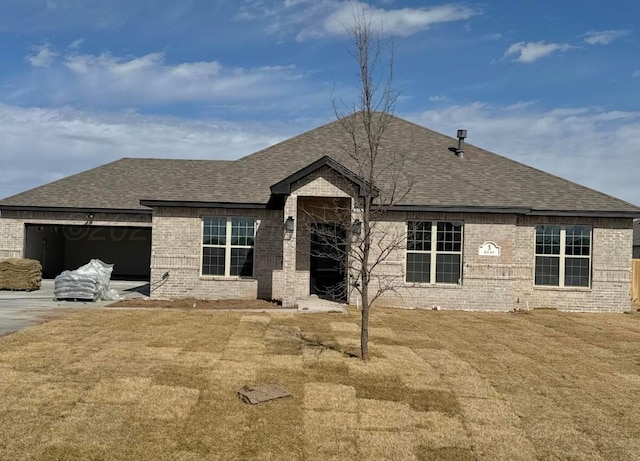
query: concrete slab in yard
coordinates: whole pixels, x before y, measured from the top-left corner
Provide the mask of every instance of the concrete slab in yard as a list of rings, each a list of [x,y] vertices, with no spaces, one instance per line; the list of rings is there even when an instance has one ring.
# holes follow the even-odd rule
[[[342,313],[346,313],[346,306],[338,302],[328,300],[320,298],[316,295],[312,295],[306,298],[300,298],[297,300],[298,310],[299,313],[326,313],[331,312]]]
[[[60,301],[54,301],[54,280],[43,280],[40,290],[30,292],[20,291],[0,291],[0,336],[40,323],[54,315],[69,309],[88,308],[101,308],[114,301],[86,302]],[[117,290],[122,296],[129,297],[143,296],[146,283],[137,281],[111,281],[111,287]]]
[[[285,388],[278,384],[273,383],[271,384],[264,384],[256,387],[250,386],[245,386],[238,390],[239,397],[246,403],[253,404],[257,404],[286,397],[290,397],[291,395]]]

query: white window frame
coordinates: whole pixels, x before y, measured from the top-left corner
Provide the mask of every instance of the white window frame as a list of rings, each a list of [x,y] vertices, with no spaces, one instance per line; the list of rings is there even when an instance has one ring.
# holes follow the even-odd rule
[[[258,226],[258,219],[248,216],[228,216],[212,215],[210,216],[203,216],[201,220],[201,235],[200,275],[203,277],[214,277],[237,278],[252,278],[256,275],[254,274],[255,260],[255,238]],[[231,275],[231,261],[232,249],[254,249],[254,258],[252,264],[252,276]],[[232,229],[232,222],[233,218],[252,219],[254,223],[253,245],[231,245]],[[204,248],[224,248],[225,252],[225,267],[224,274],[206,274],[203,272],[204,266]],[[204,244],[205,226],[205,219],[212,218],[225,219],[225,245],[213,244]]]
[[[534,226],[534,250],[533,285],[538,288],[561,288],[583,290],[591,288],[592,280],[592,266],[593,244],[593,229],[592,225],[574,224],[541,223]],[[567,227],[582,227],[589,228],[589,256],[579,255],[566,255],[566,231]],[[556,226],[560,227],[560,254],[537,254],[537,226]],[[538,257],[552,257],[559,258],[559,272],[558,277],[559,281],[559,285],[550,285],[536,284],[536,270]],[[565,281],[566,275],[565,276],[566,262],[566,258],[573,259],[588,259],[589,277],[587,286],[566,285]]]
[[[442,220],[420,219],[411,219],[407,221],[405,226],[407,246],[405,250],[404,273],[404,281],[408,284],[434,284],[451,286],[462,285],[463,273],[462,269],[463,265],[464,233],[464,222],[460,220]],[[461,232],[460,251],[437,251],[437,229],[438,223],[459,223],[461,226]],[[442,254],[460,255],[460,263],[459,278],[457,282],[436,282],[437,255]],[[430,254],[430,270],[428,282],[413,282],[407,280],[408,271],[407,270],[407,256],[409,253],[422,254]],[[409,250],[408,246],[409,230],[409,223],[417,223],[420,222],[431,222],[431,246],[430,250]]]

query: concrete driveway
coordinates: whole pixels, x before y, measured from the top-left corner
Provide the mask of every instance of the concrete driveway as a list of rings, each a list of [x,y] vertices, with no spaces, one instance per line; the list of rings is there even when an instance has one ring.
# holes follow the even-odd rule
[[[18,291],[0,291],[0,336],[40,323],[57,315],[67,312],[71,309],[88,308],[100,308],[112,303],[114,301],[85,302],[79,301],[54,301],[54,280],[43,280],[40,290],[30,292]],[[110,286],[115,289],[123,296],[128,298],[144,296],[146,283],[138,281],[111,281]]]

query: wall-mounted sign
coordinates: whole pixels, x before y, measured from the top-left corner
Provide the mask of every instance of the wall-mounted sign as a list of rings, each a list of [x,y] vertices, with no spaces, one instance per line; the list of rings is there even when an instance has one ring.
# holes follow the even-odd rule
[[[500,256],[500,247],[496,243],[491,241],[487,241],[482,244],[479,248],[479,256]]]

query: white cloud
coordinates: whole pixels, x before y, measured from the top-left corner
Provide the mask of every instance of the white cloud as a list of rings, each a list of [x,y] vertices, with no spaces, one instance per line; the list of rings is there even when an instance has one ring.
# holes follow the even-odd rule
[[[563,43],[549,43],[542,41],[537,42],[521,42],[513,44],[508,48],[503,57],[504,58],[515,56],[515,60],[524,63],[531,63],[547,56],[553,53],[566,51],[572,48],[569,44]]]
[[[292,65],[279,65],[248,68],[225,66],[217,61],[186,62],[174,64],[166,63],[165,54],[160,52],[137,56],[120,57],[107,53],[95,55],[70,52],[64,55],[48,52],[47,57],[48,73],[36,90],[39,94],[34,94],[57,105],[77,103],[115,106],[123,104],[128,105],[165,104],[189,102],[223,104],[231,104],[251,102],[254,108],[267,101],[275,101],[291,94],[292,90],[305,84],[304,74]],[[39,66],[43,65],[45,58],[41,54],[33,58]],[[314,97],[311,91],[297,91],[309,98]],[[328,101],[328,94],[323,94],[324,99]]]
[[[152,53],[138,58],[125,59],[114,57],[108,54],[103,54],[98,56],[88,55],[74,55],[66,57],[65,64],[69,69],[76,73],[84,74],[96,70],[103,70],[113,75],[138,74],[152,70],[161,66],[164,60],[164,53]]]
[[[429,8],[417,8],[385,9],[373,7],[365,3],[355,1],[342,3],[338,9],[327,17],[324,21],[322,30],[315,32],[319,35],[342,35],[346,33],[346,29],[352,28],[355,18],[354,13],[360,9],[373,24],[380,24],[384,32],[389,35],[408,36],[437,24],[468,19],[478,13],[470,8],[458,5],[445,5]]]
[[[410,36],[437,24],[465,20],[481,13],[476,9],[456,3],[432,7],[406,8],[382,8],[356,0],[286,0],[281,4],[260,0],[245,0],[241,5],[234,19],[244,21],[262,20],[268,23],[266,30],[271,33],[284,36],[294,35],[298,41],[346,34],[346,28],[353,24],[355,11],[363,11],[373,24],[380,25],[387,35]]]
[[[239,123],[216,120],[194,121],[169,117],[153,117],[130,112],[118,113],[85,112],[66,108],[57,109],[25,108],[0,104],[0,150],[3,154],[3,167],[0,171],[0,199],[53,180],[124,157],[184,158],[191,159],[233,159],[251,153],[295,134],[309,126],[304,122],[293,122],[289,124],[258,124],[250,122]]]
[[[301,5],[305,5],[311,3],[312,3],[317,0],[285,0],[284,3],[285,8],[289,8],[294,7]]]
[[[602,31],[590,31],[583,35],[585,43],[592,45],[608,45],[614,41],[618,39],[629,35],[632,32],[629,30],[604,30]]]
[[[522,103],[509,106],[496,106],[477,102],[465,105],[454,105],[428,111],[409,117],[418,123],[454,137],[456,129],[467,129],[469,143],[503,155],[526,164],[640,205],[640,191],[637,174],[638,169],[637,154],[640,150],[640,139],[637,135],[640,130],[640,112],[609,111],[594,107],[582,107],[545,110],[533,103]]]
[[[504,39],[504,35],[501,33],[491,33],[482,37],[483,40],[490,41],[499,41]]]
[[[50,44],[46,43],[38,46],[33,46],[30,48],[32,53],[26,56],[26,60],[34,67],[47,67],[52,64],[55,59],[58,55],[58,51],[57,53]]]
[[[77,50],[85,40],[85,38],[80,38],[75,40],[68,45],[68,49],[73,50]]]
[[[637,70],[633,72],[632,77],[637,78],[635,77],[640,77],[640,70]]]

